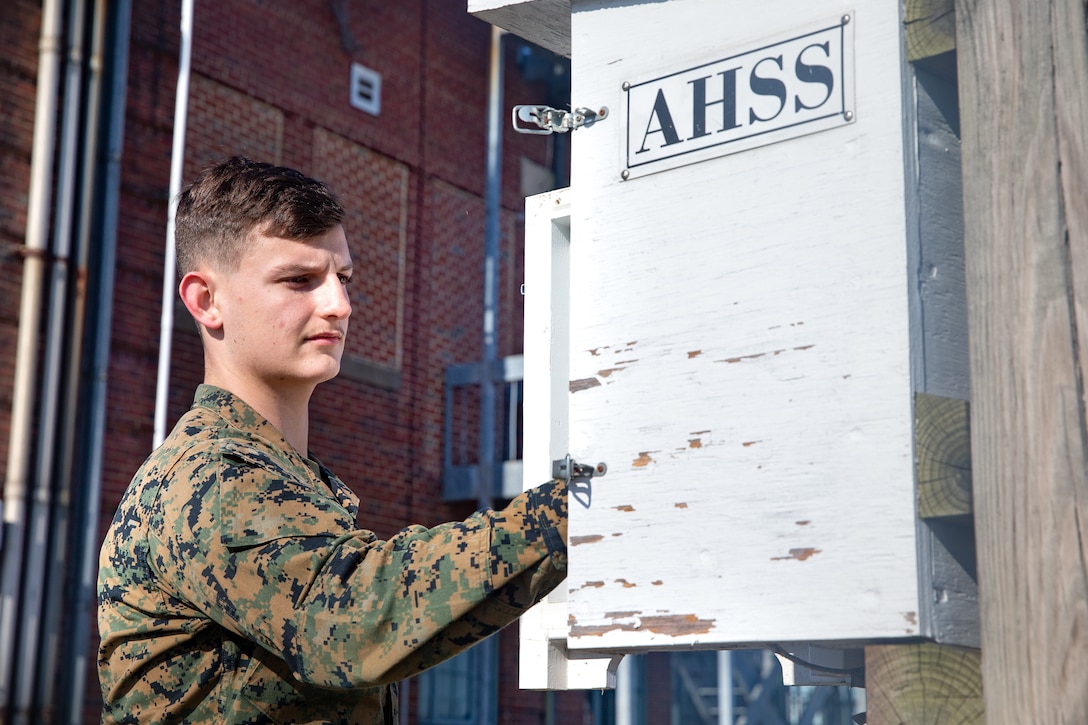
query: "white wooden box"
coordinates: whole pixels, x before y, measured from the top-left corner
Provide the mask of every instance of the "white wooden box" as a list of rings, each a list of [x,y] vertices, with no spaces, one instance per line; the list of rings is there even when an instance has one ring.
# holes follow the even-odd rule
[[[959,171],[955,136],[903,57],[899,2],[684,0],[639,3],[572,0],[570,20],[573,106],[609,109],[603,120],[574,132],[571,187],[527,202],[525,372],[525,480],[537,481],[567,454],[582,464],[607,463],[607,474],[578,481],[572,498],[568,586],[522,622],[524,687],[608,686],[605,669],[566,678],[569,659],[614,664],[617,653],[676,648],[756,647],[801,642],[850,647],[870,642],[923,638],[977,646],[970,562],[948,553],[947,537],[917,516],[916,393],[966,400],[968,393],[961,237],[954,222],[929,223],[932,204],[958,206],[958,182],[929,202],[919,192],[922,167],[947,180]]]

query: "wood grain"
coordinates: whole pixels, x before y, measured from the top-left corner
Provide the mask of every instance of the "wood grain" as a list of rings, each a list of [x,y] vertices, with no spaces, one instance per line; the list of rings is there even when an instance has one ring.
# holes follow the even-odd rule
[[[956,648],[929,643],[909,645],[870,646],[865,648],[867,725],[981,725],[985,720],[980,675],[980,657],[977,651]]]
[[[1082,530],[1088,514],[1088,437],[1084,393],[1088,268],[1088,180],[1085,165],[1088,154],[1088,41],[1083,0],[992,1],[956,0],[957,42],[963,138],[964,192],[971,356],[974,487],[982,625],[983,679],[987,710],[991,723],[1088,722],[1088,539]]]
[[[911,62],[955,49],[956,35],[955,6],[954,0],[905,0],[904,9],[904,21],[906,38],[907,58]]]
[[[971,456],[968,402],[924,394],[915,394],[916,445],[916,462],[918,481],[918,510],[921,519],[970,514],[972,510],[971,485]]]

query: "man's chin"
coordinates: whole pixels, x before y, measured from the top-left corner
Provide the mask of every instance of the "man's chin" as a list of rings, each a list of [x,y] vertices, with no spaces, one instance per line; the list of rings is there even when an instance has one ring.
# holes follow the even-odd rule
[[[329,367],[329,369],[322,373],[322,374],[316,382],[319,383],[326,382],[335,378],[340,373],[341,365],[338,357]]]

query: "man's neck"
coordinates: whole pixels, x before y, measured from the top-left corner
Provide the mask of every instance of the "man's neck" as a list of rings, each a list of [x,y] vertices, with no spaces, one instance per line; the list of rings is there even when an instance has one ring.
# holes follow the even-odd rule
[[[308,455],[308,405],[314,386],[308,386],[304,389],[280,389],[258,384],[244,384],[240,381],[227,379],[210,371],[206,370],[204,382],[227,390],[242,400],[271,423],[284,437],[291,446],[304,457]]]

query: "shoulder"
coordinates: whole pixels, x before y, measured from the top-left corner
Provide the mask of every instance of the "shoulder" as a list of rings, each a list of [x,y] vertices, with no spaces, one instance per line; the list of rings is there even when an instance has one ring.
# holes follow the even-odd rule
[[[132,518],[147,519],[150,526],[155,527],[154,519],[162,517],[164,509],[173,509],[182,505],[204,487],[200,484],[214,475],[215,450],[219,443],[219,432],[214,420],[205,419],[207,411],[192,409],[181,418],[167,437],[145,460],[134,475],[121,502],[119,511]]]
[[[152,530],[160,530],[167,539],[187,540],[208,536],[229,547],[244,547],[288,536],[339,535],[354,528],[354,515],[318,481],[296,452],[264,437],[256,430],[236,425],[211,408],[196,406],[180,420],[166,441],[148,458],[133,482],[130,492],[149,516]]]
[[[261,487],[273,481],[297,479],[300,471],[293,470],[287,454],[251,431],[239,428],[209,408],[195,406],[181,418],[161,445],[151,453],[134,476],[122,506],[139,507],[150,520],[153,529],[185,524],[188,529],[214,525],[218,517],[219,500],[224,483],[232,489],[242,485]]]
[[[355,528],[354,515],[343,503],[332,496],[330,491],[295,454],[277,450],[259,440],[230,439],[221,441],[216,449],[220,523],[224,544],[234,547],[249,546],[288,536],[340,535]]]
[[[201,493],[216,480],[216,473],[225,450],[235,442],[248,443],[250,437],[242,431],[233,428],[213,412],[205,408],[193,407],[181,418],[167,437],[147,458],[134,477],[132,486],[153,491],[156,499],[164,496],[186,498],[192,493]]]
[[[299,476],[300,472],[282,442],[269,441],[253,429],[241,427],[209,408],[196,406],[182,417],[166,440],[149,457],[140,470],[145,476],[160,473],[172,481],[178,479],[192,482],[204,479],[218,480],[224,471],[230,474],[237,471],[260,471],[283,477]]]

